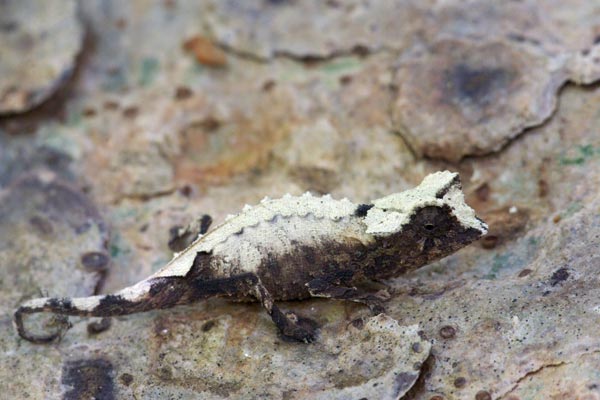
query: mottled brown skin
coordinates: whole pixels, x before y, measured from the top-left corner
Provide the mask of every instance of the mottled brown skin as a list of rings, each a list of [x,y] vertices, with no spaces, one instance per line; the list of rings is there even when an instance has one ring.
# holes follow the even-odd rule
[[[227,277],[216,277],[210,266],[212,254],[199,252],[196,256],[193,266],[185,277],[161,277],[151,279],[151,289],[144,301],[129,301],[117,295],[107,295],[94,310],[79,310],[72,306],[70,299],[53,299],[43,307],[36,309],[21,306],[14,315],[19,334],[28,340],[39,343],[53,341],[59,335],[34,336],[25,331],[23,324],[23,314],[46,311],[64,315],[109,317],[171,307],[213,297],[226,297],[238,300],[259,300],[268,312],[283,335],[300,341],[311,342],[315,339],[314,325],[290,312],[284,313],[273,303],[277,300],[300,300],[315,296],[349,300],[365,303],[376,313],[383,311],[382,303],[385,299],[381,294],[367,292],[357,289],[355,285],[364,281],[385,279],[398,276],[450,254],[479,238],[482,233],[476,229],[463,227],[453,215],[448,206],[439,207],[427,206],[414,213],[410,222],[400,232],[390,236],[379,238],[369,245],[343,237],[322,243],[316,247],[298,245],[294,252],[283,255],[277,255],[266,252],[263,261],[256,274],[248,273]],[[371,205],[359,205],[355,213],[355,218],[363,218]]]

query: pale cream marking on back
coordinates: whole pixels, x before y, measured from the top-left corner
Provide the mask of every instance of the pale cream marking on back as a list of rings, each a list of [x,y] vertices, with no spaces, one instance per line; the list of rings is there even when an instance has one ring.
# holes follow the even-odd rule
[[[295,216],[304,217],[310,213],[318,219],[324,218],[336,221],[353,214],[356,208],[355,204],[346,199],[338,200],[322,197],[314,197],[306,193],[301,196],[285,196],[280,199],[272,200],[268,198],[263,199],[260,204],[245,210],[227,220],[212,231],[202,236],[151,277],[185,276],[189,271],[198,252],[223,253],[226,248],[223,245],[225,241],[244,229],[258,226],[262,222],[268,222],[277,216],[284,218]],[[244,271],[253,271],[258,264],[254,263],[245,267]]]
[[[466,204],[459,184],[453,184],[445,195],[440,199],[436,198],[436,194],[454,180],[459,174],[446,171],[431,174],[424,178],[421,184],[413,189],[398,193],[373,201],[374,207],[369,210],[365,219],[367,226],[367,232],[376,235],[384,235],[401,231],[404,226],[409,223],[411,217],[415,211],[423,207],[448,205],[461,225],[467,228],[474,228],[483,232],[487,233],[487,225],[476,218],[474,210]]]

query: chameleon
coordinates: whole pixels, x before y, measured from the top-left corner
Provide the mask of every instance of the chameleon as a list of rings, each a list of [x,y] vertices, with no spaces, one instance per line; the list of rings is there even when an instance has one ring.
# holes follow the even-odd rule
[[[284,312],[277,306],[276,301],[301,300],[313,297],[322,297],[360,302],[378,313],[389,296],[360,288],[362,282],[377,282],[399,276],[453,253],[487,233],[488,227],[465,202],[459,175],[448,170],[427,175],[418,187],[362,204],[356,204],[346,199],[337,200],[328,195],[314,196],[309,193],[299,196],[286,195],[279,199],[264,198],[257,206],[246,205],[240,213],[229,217],[219,226],[202,234],[161,269],[142,281],[115,293],[76,298],[39,298],[26,301],[15,311],[14,320],[18,334],[23,338],[35,343],[47,343],[61,337],[60,331],[47,334],[32,334],[25,329],[23,316],[47,311],[62,316],[109,317],[168,308],[212,297],[224,297],[241,301],[259,301],[284,337],[303,342],[316,341],[317,328],[314,322],[291,311]]]

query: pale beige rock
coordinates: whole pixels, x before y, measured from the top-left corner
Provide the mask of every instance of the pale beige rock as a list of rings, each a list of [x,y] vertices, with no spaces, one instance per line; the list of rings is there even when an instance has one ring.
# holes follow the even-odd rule
[[[456,161],[467,155],[479,155],[498,150],[527,127],[537,125],[549,117],[555,108],[556,92],[565,81],[565,72],[547,73],[553,67],[547,58],[499,41],[486,43],[460,40],[444,40],[433,44],[426,52],[416,49],[401,57],[395,79],[398,90],[398,96],[393,105],[393,119],[400,132],[416,153],[430,157]]]
[[[63,1],[53,4],[40,0],[9,0],[2,3],[0,13],[0,115],[24,112],[41,103],[53,94],[62,83],[72,74],[75,67],[75,59],[81,48],[84,33],[76,14],[77,2],[73,0]]]
[[[467,156],[485,155],[499,150],[529,127],[541,125],[555,110],[557,92],[568,80],[581,84],[591,84],[600,78],[600,62],[597,37],[600,15],[597,3],[583,1],[572,3],[525,1],[512,4],[474,0],[460,3],[450,1],[437,3],[424,26],[424,42],[415,41],[412,49],[398,53],[397,72],[394,82],[399,92],[393,106],[394,125],[418,155],[455,162]]]

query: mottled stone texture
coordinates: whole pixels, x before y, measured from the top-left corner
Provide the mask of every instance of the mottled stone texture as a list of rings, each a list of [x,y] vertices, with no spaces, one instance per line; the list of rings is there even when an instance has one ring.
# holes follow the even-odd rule
[[[60,85],[64,83],[74,70],[76,57],[80,50],[84,33],[76,14],[77,4],[75,0],[68,0],[51,4],[42,0],[3,0],[0,4],[0,115],[25,112],[38,105],[52,95]]]
[[[36,1],[0,1],[0,115],[0,155],[0,385],[6,398],[196,399],[251,398],[520,399],[539,398],[600,399],[598,368],[600,205],[600,89],[594,84],[600,77],[600,3],[593,1],[265,1],[88,1],[41,7]],[[98,333],[78,318],[60,343],[37,347],[18,338],[12,326],[11,311],[23,300],[41,295],[84,295],[117,290],[154,272],[170,259],[169,231],[208,213],[218,222],[263,197],[310,191],[363,202],[417,185],[425,174],[442,168],[460,172],[468,202],[490,225],[490,234],[480,242],[416,272],[387,282],[392,293],[386,315],[375,319],[360,305],[319,299],[281,304],[317,321],[322,330],[316,345],[284,342],[260,306],[211,300],[191,306],[115,319],[107,330]],[[35,329],[52,329],[59,322],[48,318],[31,322]]]

